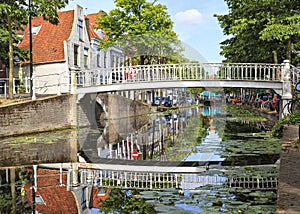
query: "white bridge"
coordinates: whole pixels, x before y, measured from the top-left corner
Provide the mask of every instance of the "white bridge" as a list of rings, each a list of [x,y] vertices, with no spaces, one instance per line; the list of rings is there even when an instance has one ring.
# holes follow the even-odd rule
[[[289,64],[286,60],[283,64],[235,63],[201,63],[179,64],[167,64],[147,65],[125,66],[110,68],[101,68],[94,70],[72,70],[71,73],[72,86],[71,93],[81,94],[101,92],[151,89],[174,88],[202,88],[206,87],[211,88],[260,88],[273,89],[279,94],[287,98],[291,97],[290,86],[298,82],[300,78],[300,70]]]

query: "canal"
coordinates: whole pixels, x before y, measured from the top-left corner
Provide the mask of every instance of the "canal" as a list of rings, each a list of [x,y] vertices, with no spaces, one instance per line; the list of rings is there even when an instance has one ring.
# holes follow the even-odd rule
[[[239,105],[228,105],[221,102],[208,106],[198,106],[188,105],[182,108],[135,117],[126,117],[99,123],[97,129],[92,130],[84,127],[79,130],[66,130],[0,139],[1,151],[0,192],[1,190],[0,207],[1,213],[32,213],[31,201],[35,200],[34,209],[41,213],[60,213],[64,211],[70,213],[98,213],[99,208],[106,213],[275,213],[277,188],[278,162],[281,142],[271,136],[269,129],[273,126],[277,116],[272,119],[264,117]],[[157,168],[169,170],[170,166],[181,173],[169,173],[157,171],[158,177],[153,178],[154,174],[153,170]],[[116,171],[102,170],[86,171],[96,165],[107,166]],[[143,172],[133,169],[143,167]],[[137,173],[144,173],[138,178]],[[122,168],[114,168],[117,164]],[[121,180],[125,177],[126,183]],[[75,168],[69,169],[76,164]]]

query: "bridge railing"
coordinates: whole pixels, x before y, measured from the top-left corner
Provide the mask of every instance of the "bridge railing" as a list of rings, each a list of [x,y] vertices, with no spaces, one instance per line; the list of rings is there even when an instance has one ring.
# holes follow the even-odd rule
[[[276,177],[259,178],[251,177],[237,177],[233,178],[229,178],[225,185],[225,187],[231,188],[235,187],[233,188],[253,189],[259,189],[264,190],[277,189],[278,187],[278,178]]]
[[[77,86],[90,86],[112,84],[116,83],[145,82],[163,81],[184,80],[232,80],[275,81],[282,81],[282,75],[283,65],[279,64],[268,64],[246,63],[186,63],[184,64],[161,64],[147,65],[125,66],[109,68],[102,68],[90,70],[76,71]]]
[[[300,69],[295,67],[296,66],[291,65],[290,67],[291,73],[290,71],[291,75],[291,81],[293,85],[294,85],[299,82],[300,82]]]
[[[87,169],[80,168],[79,171],[79,183],[83,185],[92,185],[98,187],[104,187],[128,189],[140,189],[147,190],[145,189],[155,190],[171,188],[179,188],[187,190],[192,190],[200,187],[209,185],[216,186],[222,186],[226,188],[233,188],[231,187],[250,189],[276,189],[278,185],[278,180],[276,176],[270,176],[266,178],[258,178],[254,176],[243,177],[233,176],[226,177],[215,174],[203,173],[191,173],[152,172],[142,171],[144,172],[135,171],[113,170]]]

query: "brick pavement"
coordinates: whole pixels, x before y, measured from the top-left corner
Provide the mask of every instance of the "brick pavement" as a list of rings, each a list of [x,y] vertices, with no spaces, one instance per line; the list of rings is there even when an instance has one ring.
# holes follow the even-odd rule
[[[279,182],[277,198],[277,207],[276,214],[300,214],[300,167],[299,169],[300,163],[300,154],[299,149],[295,148],[294,145],[295,140],[299,137],[299,126],[285,126],[282,141],[282,150],[280,156],[280,163]]]

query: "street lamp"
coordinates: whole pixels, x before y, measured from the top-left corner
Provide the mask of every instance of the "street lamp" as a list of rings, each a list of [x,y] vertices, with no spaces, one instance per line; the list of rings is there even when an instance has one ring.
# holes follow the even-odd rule
[[[30,95],[32,99],[34,99],[33,86],[33,68],[32,57],[33,59],[32,52],[32,17],[31,4],[31,0],[28,1],[29,5],[29,8],[28,6],[29,12],[29,40],[30,62]],[[35,214],[35,208],[36,204],[35,203],[35,199],[36,195],[35,190],[34,173],[35,173],[34,166],[33,168],[33,174],[32,172],[33,177],[32,180],[33,178],[32,184],[33,182],[32,193],[32,213]]]
[[[32,99],[35,99],[35,94],[33,92],[33,63],[32,46],[32,17],[31,4],[31,0],[29,0],[29,41],[30,39],[29,43],[30,61],[30,67],[29,65],[30,69],[30,95]]]

